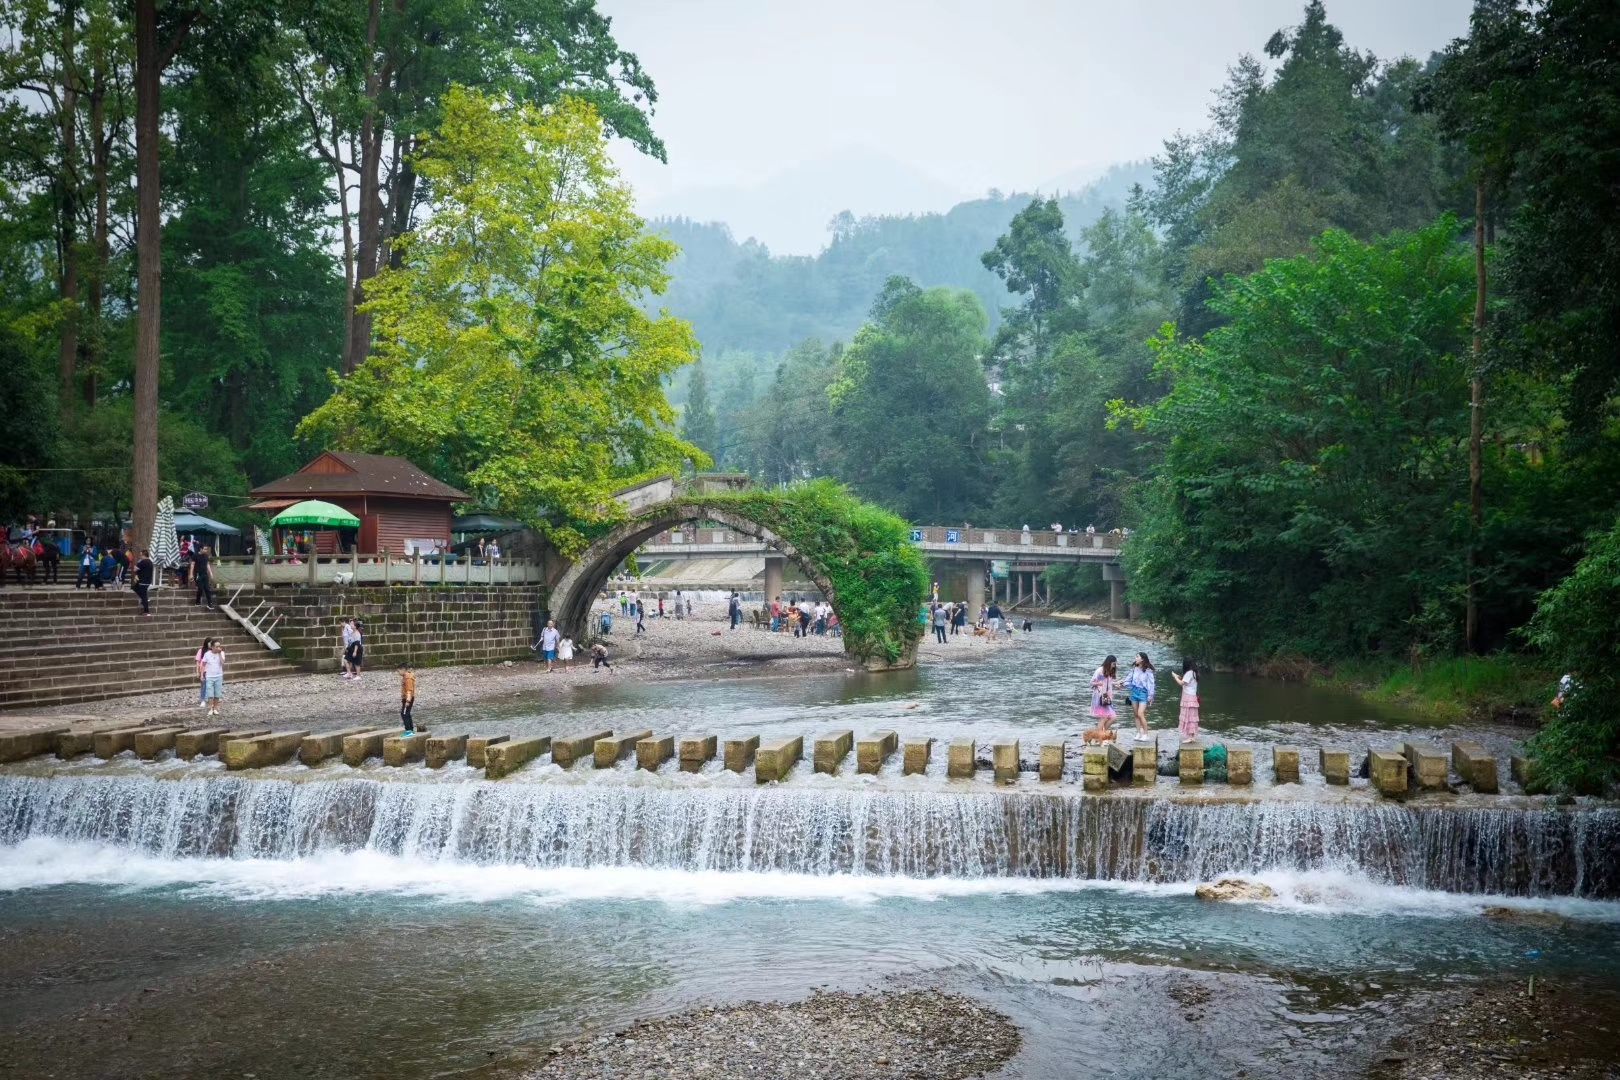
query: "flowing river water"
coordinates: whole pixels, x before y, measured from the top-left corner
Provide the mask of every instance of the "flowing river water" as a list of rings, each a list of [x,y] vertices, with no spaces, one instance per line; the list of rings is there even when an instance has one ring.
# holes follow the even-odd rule
[[[0,1037],[12,1075],[321,1077],[510,1075],[552,1042],[699,1004],[801,996],[818,986],[938,985],[983,997],[1012,1016],[1026,1037],[1006,1076],[1135,1076],[1361,1074],[1416,995],[1462,982],[1546,975],[1613,982],[1620,965],[1620,808],[1552,805],[1518,796],[1431,795],[1400,806],[1308,776],[1286,791],[1272,787],[1260,753],[1252,797],[1219,787],[1184,793],[1174,780],[1102,797],[1027,777],[1012,787],[943,778],[943,742],[929,776],[811,776],[807,762],[779,786],[720,772],[561,769],[545,760],[494,784],[472,770],[291,765],[228,776],[217,762],[37,761],[0,768]],[[1086,679],[1106,651],[1128,658],[1143,644],[1096,627],[1044,627],[988,658],[888,676],[740,677],[582,687],[538,705],[465,708],[420,719],[441,731],[564,733],[594,729],[811,735],[834,728],[1021,740],[1028,761],[1040,739],[1077,736]],[[1424,731],[1414,720],[1326,690],[1206,674],[1205,726],[1214,739],[1364,746]],[[1223,905],[1194,899],[1196,882],[1239,871],[1276,889],[1273,902]],[[1177,694],[1165,672],[1153,720],[1169,747]],[[1504,758],[1512,733],[1473,732]]]

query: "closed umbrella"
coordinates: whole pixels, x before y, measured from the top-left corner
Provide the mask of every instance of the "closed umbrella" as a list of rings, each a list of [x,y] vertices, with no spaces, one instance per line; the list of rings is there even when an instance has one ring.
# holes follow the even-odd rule
[[[177,568],[180,563],[179,548],[175,524],[175,512],[172,497],[164,496],[158,504],[150,548],[150,556],[154,564],[159,570]],[[161,572],[157,577],[157,584],[161,587],[162,577]]]
[[[358,528],[361,524],[359,518],[338,506],[319,500],[307,500],[296,503],[277,514],[272,520],[272,525],[278,527],[293,527]]]

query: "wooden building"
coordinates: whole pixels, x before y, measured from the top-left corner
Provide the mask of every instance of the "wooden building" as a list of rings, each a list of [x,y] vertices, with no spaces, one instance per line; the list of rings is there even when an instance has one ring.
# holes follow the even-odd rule
[[[361,526],[352,540],[361,554],[375,554],[385,550],[397,554],[419,551],[448,550],[451,543],[452,503],[468,501],[469,496],[433,478],[403,458],[327,450],[293,474],[251,489],[256,501],[247,508],[275,513],[305,499],[319,499],[339,506],[360,518]],[[317,550],[323,553],[337,552],[349,540],[334,531],[316,533]]]

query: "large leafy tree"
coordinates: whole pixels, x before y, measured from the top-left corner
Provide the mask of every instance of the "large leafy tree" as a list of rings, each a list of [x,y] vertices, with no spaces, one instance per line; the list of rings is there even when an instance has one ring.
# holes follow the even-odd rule
[[[1467,349],[1473,290],[1470,254],[1455,243],[1456,220],[1447,218],[1425,230],[1366,245],[1340,232],[1324,233],[1311,254],[1274,262],[1246,278],[1228,278],[1210,302],[1226,324],[1193,341],[1166,333],[1155,343],[1171,389],[1159,402],[1126,413],[1163,447],[1162,471],[1146,492],[1143,520],[1126,552],[1133,593],[1179,631],[1186,646],[1214,658],[1242,661],[1289,651],[1330,659],[1385,649],[1398,655],[1435,626],[1455,627],[1456,588],[1462,579],[1458,510],[1466,488],[1460,464],[1468,428]]]
[[[738,412],[738,425],[731,460],[772,487],[831,474],[835,466],[836,437],[829,421],[828,388],[836,377],[843,350],[841,344],[830,347],[809,339],[787,351],[765,394],[756,402]]]
[[[443,120],[413,165],[430,188],[435,212],[419,228],[397,240],[400,266],[377,275],[366,305],[378,328],[376,353],[300,426],[302,433],[340,447],[400,453],[447,480],[470,489],[483,505],[533,522],[565,552],[583,546],[588,528],[615,512],[610,492],[626,478],[708,459],[673,433],[674,413],[662,391],[665,377],[695,358],[696,343],[688,324],[667,315],[648,316],[638,302],[663,289],[674,245],[645,233],[608,155],[604,129],[593,105],[570,97],[544,108],[457,88],[445,96]]]
[[[974,512],[983,500],[986,484],[989,389],[981,366],[986,318],[981,306],[970,292],[938,288],[924,291],[905,278],[892,278],[874,303],[871,322],[860,330],[844,354],[838,379],[828,388],[837,423],[840,476],[861,494],[914,521],[954,521]]]

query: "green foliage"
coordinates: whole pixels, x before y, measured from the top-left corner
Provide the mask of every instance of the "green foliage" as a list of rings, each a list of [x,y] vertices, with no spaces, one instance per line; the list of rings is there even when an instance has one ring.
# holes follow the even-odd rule
[[[1052,566],[1045,571],[1044,577],[1055,607],[1062,608],[1087,606],[1105,598],[1109,595],[1110,587],[1103,578],[1101,565],[1093,562]]]
[[[929,577],[920,549],[910,542],[910,526],[894,514],[857,498],[840,484],[822,479],[777,488],[703,497],[706,502],[730,508],[784,538],[825,574],[835,593],[847,651],[860,658],[880,658],[890,664],[911,653],[924,630],[914,616],[929,594]]]
[[[572,99],[541,109],[455,89],[444,102],[444,121],[415,166],[432,188],[436,212],[419,229],[395,242],[399,266],[381,273],[367,289],[378,337],[373,356],[300,426],[300,433],[335,446],[399,454],[474,494],[481,506],[531,522],[567,555],[584,546],[587,531],[617,511],[610,492],[629,478],[680,467],[687,458],[706,466],[704,453],[676,438],[662,380],[696,356],[689,326],[666,315],[648,317],[636,304],[643,294],[661,291],[672,245],[645,234],[609,158],[602,126],[590,104]]]
[[[715,413],[710,401],[702,363],[698,362],[692,365],[686,400],[682,415],[682,437],[710,457],[714,457],[717,440],[717,433]]]
[[[827,347],[811,339],[787,351],[763,397],[736,414],[739,431],[728,455],[728,464],[751,473],[768,486],[777,486],[825,475],[835,461],[836,441],[828,421],[828,390],[837,375],[843,351],[842,346]]]
[[[1554,786],[1580,792],[1598,793],[1620,780],[1620,650],[1620,523],[1618,519],[1611,527],[1590,537],[1584,555],[1566,578],[1542,595],[1524,637],[1541,652],[1555,669],[1572,675],[1578,685],[1530,744],[1538,759],[1538,777]]]
[[[0,525],[20,519],[36,506],[29,499],[44,477],[37,471],[55,466],[59,431],[51,373],[22,335],[0,324],[0,444],[6,448],[0,459]]]
[[[1342,33],[1328,21],[1321,0],[1309,0],[1300,26],[1275,34],[1264,48],[1269,58],[1280,62],[1269,78],[1261,62],[1248,55],[1240,59],[1212,109],[1214,123],[1208,131],[1167,141],[1164,154],[1155,160],[1156,184],[1141,205],[1170,241],[1172,279],[1183,294],[1182,330],[1194,334],[1209,327],[1213,310],[1205,306],[1212,278],[1259,270],[1266,259],[1299,254],[1323,231],[1335,227],[1363,240],[1399,228],[1416,228],[1433,220],[1443,209],[1456,206],[1457,184],[1431,117],[1414,113],[1411,98],[1421,72],[1410,58],[1387,65],[1345,43]]]
[[[874,303],[871,322],[860,330],[843,356],[838,377],[827,389],[836,426],[839,476],[861,494],[914,521],[955,521],[974,511],[984,498],[989,391],[979,359],[985,345],[983,310],[972,293],[938,288],[924,291],[904,278],[892,278]]]
[[[1503,652],[1480,656],[1448,656],[1421,660],[1415,668],[1409,659],[1358,658],[1335,664],[1328,683],[1357,690],[1372,700],[1391,704],[1437,721],[1457,722],[1473,719],[1491,719],[1503,713],[1536,713],[1546,700],[1542,691],[1546,674],[1541,666],[1511,653]]]
[[[1157,403],[1121,412],[1156,441],[1164,454],[1161,471],[1143,494],[1143,519],[1126,551],[1132,595],[1177,629],[1187,650],[1216,660],[1244,661],[1292,651],[1323,660],[1380,651],[1402,654],[1415,643],[1430,601],[1454,607],[1462,575],[1459,507],[1465,503],[1466,346],[1473,285],[1468,253],[1454,244],[1455,221],[1445,219],[1425,230],[1365,245],[1342,233],[1327,232],[1310,255],[1272,262],[1257,274],[1225,281],[1210,304],[1228,323],[1191,342],[1167,330],[1155,343],[1171,391]]]

